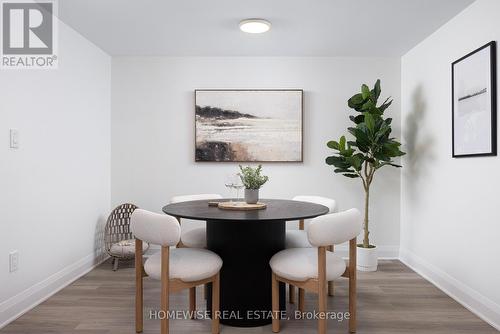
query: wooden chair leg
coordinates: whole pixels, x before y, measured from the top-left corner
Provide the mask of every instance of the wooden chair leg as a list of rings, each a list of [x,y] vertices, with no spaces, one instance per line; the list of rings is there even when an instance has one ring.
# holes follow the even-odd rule
[[[135,262],[136,295],[135,298],[135,325],[137,334],[143,332],[143,274],[142,251],[142,240],[136,239],[135,247],[136,245]]]
[[[293,285],[289,284],[289,301],[292,305],[293,304],[295,303],[295,287]]]
[[[299,221],[299,230],[304,230],[304,220],[303,219]]]
[[[189,289],[189,302],[190,318],[193,319],[195,318],[196,304],[196,287],[193,287]]]
[[[326,265],[326,256],[325,249],[321,250],[322,246],[318,250],[318,260],[319,264],[318,283],[318,309],[319,313],[318,334],[326,334],[327,328],[326,310],[327,306],[327,298]]]
[[[113,271],[117,271],[119,262],[118,258],[113,258]]]
[[[356,331],[356,280],[357,271],[356,270],[356,251],[357,253],[356,244],[356,239],[350,240],[349,269],[349,311],[350,315],[349,322],[349,333],[355,333]]]
[[[219,334],[220,330],[219,321],[220,312],[219,314],[220,304],[220,273],[218,273],[215,278],[215,279],[212,284],[212,334]]]
[[[161,256],[161,311],[163,311],[165,316],[161,320],[161,334],[168,334],[169,330],[169,320],[167,316],[167,313],[169,309],[169,267],[168,269],[169,263],[169,247],[162,247]]]
[[[280,330],[280,321],[279,317],[280,313],[279,298],[279,283],[276,278],[276,275],[273,271],[272,276],[272,331],[277,334]]]
[[[349,280],[349,311],[350,315],[349,322],[349,332],[351,333],[355,333],[356,331],[356,285],[355,278],[353,281],[350,277]]]
[[[319,302],[318,309],[320,316],[319,318],[318,331],[319,334],[326,334],[327,326],[326,312],[327,300],[327,288],[324,284],[322,288],[320,282],[320,289],[318,299]]]
[[[299,288],[299,293],[298,308],[301,313],[305,312],[305,290],[301,288]]]
[[[328,295],[330,296],[334,296],[334,283],[335,282],[331,281],[329,282],[328,283]],[[334,246],[332,245],[327,247],[327,250],[333,252],[334,250]]]
[[[328,284],[328,295],[330,296],[334,296],[334,288],[335,284],[334,281],[329,281]]]

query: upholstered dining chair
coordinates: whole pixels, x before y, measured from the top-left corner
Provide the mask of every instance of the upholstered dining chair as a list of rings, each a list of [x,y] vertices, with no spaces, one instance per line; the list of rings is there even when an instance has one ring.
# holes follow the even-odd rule
[[[186,227],[182,228],[181,239],[178,247],[201,248],[206,248],[207,245],[206,240],[206,224],[203,222],[193,222],[195,221],[189,223],[195,227]],[[175,203],[198,200],[217,200],[222,199],[222,196],[218,194],[197,194],[195,195],[189,195],[175,196],[171,199],[171,203]],[[182,226],[180,218],[179,222]]]
[[[304,220],[299,220],[299,230],[287,230],[286,235],[285,248],[308,248],[312,247],[308,239],[305,229],[305,224]],[[336,208],[336,201],[327,197],[300,195],[294,197],[293,200],[323,205],[329,208],[329,213],[333,213]],[[295,287],[289,284],[289,302],[293,304],[295,301]],[[333,297],[334,291],[334,282],[328,282],[328,294]],[[305,295],[303,290],[299,288],[299,304],[304,302]],[[327,250],[333,251],[333,245],[330,245]]]
[[[220,285],[219,280],[222,261],[218,255],[206,249],[174,248],[170,250],[170,246],[176,246],[180,239],[181,231],[179,223],[174,217],[155,213],[140,209],[136,209],[131,216],[131,229],[136,239],[135,245],[136,249],[135,263],[136,283],[136,333],[143,332],[143,277],[146,275],[153,279],[161,280],[161,311],[167,313],[169,309],[169,294],[183,289],[190,289],[197,286],[209,283],[213,283],[212,298],[212,334],[219,334],[219,295]],[[143,265],[142,256],[142,241],[161,246],[161,251],[148,258]],[[167,334],[169,330],[169,320],[166,316],[161,319],[161,334]],[[194,315],[195,309],[190,306],[190,310]]]
[[[181,239],[177,246],[177,247],[200,248],[207,248],[206,233],[206,223],[198,221],[189,221],[189,223],[182,228],[182,222],[180,218],[178,218],[179,223],[181,226]],[[175,203],[199,200],[218,200],[222,199],[222,196],[218,194],[195,194],[191,195],[172,196],[171,203]],[[189,305],[196,304],[196,287],[189,290]],[[204,296],[207,297],[207,288],[205,284],[204,289]]]
[[[314,248],[296,248],[286,249],[275,254],[270,261],[272,272],[272,302],[273,314],[279,314],[279,282],[287,283],[318,294],[318,306],[319,316],[318,333],[325,334],[327,325],[327,282],[342,277],[347,277],[349,281],[349,331],[352,333],[356,331],[356,238],[362,230],[362,218],[360,213],[356,208],[338,213],[334,213],[314,218],[310,223],[307,233],[309,241]],[[328,245],[340,244],[349,240],[349,262],[348,267],[342,258],[327,250]],[[280,321],[279,317],[274,317],[272,323],[272,330],[276,333],[280,331]],[[299,304],[299,311],[304,312],[304,304]]]
[[[286,230],[286,239],[285,248],[295,248],[312,247],[308,240],[307,233],[304,229],[305,229],[305,225],[304,220],[299,220],[299,230]],[[302,195],[298,196],[295,196],[292,200],[305,202],[323,205],[329,208],[329,213],[334,213],[336,206],[336,201],[332,199],[326,197],[316,196],[307,196]]]

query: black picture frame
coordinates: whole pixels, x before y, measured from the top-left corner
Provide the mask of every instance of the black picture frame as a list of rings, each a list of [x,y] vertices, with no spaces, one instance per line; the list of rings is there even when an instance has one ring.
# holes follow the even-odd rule
[[[237,163],[304,163],[304,90],[299,88],[273,89],[226,89],[195,89],[194,92],[195,119],[194,130],[194,161],[204,163],[216,163],[220,162]],[[268,159],[250,160],[234,159],[230,160],[218,159],[209,159],[211,160],[200,159],[198,151],[197,141],[198,135],[196,120],[196,115],[197,97],[199,92],[295,92],[300,94],[300,145],[300,157],[295,160],[282,160]]]
[[[472,157],[497,156],[497,99],[496,48],[496,41],[491,41],[457,60],[453,62],[451,66],[452,78],[452,157],[455,158]],[[462,62],[466,61],[480,52],[489,47],[489,54],[490,60],[489,65],[490,87],[490,96],[491,100],[490,105],[490,124],[491,148],[489,151],[468,153],[466,152],[456,153],[456,119],[455,115],[457,111],[456,98],[456,87],[455,83],[457,72],[456,67]],[[486,92],[486,89],[473,93],[471,93],[458,99],[458,101],[476,97]]]

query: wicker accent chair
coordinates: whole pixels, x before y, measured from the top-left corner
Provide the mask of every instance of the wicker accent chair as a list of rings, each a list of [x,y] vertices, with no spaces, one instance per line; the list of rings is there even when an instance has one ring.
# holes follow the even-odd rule
[[[135,239],[130,229],[130,217],[134,211],[138,208],[135,204],[126,203],[118,206],[112,211],[107,220],[105,231],[105,247],[106,251],[112,258],[113,269],[115,272],[118,268],[118,264],[119,260],[130,260],[135,258]],[[149,248],[149,244],[143,242],[143,253]]]

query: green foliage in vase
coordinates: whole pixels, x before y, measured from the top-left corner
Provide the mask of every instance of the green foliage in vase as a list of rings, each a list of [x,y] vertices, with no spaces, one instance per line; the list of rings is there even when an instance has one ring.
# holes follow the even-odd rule
[[[255,169],[249,166],[243,167],[239,164],[240,172],[240,177],[242,182],[246,189],[260,189],[268,180],[268,176],[261,175],[262,165],[258,165]]]
[[[342,135],[338,141],[333,140],[328,142],[327,146],[335,151],[333,155],[326,158],[326,163],[334,167],[334,172],[350,178],[360,178],[363,184],[365,195],[364,238],[361,247],[368,248],[373,247],[369,242],[368,220],[370,188],[376,171],[385,166],[402,167],[393,160],[405,154],[400,149],[401,145],[396,138],[391,137],[391,118],[385,118],[384,113],[393,101],[389,97],[378,106],[378,102],[381,92],[380,80],[377,80],[372,90],[365,83],[361,87],[361,92],[354,95],[348,101],[348,106],[358,113],[348,117],[355,124],[346,130],[353,136],[353,140],[348,140]]]

